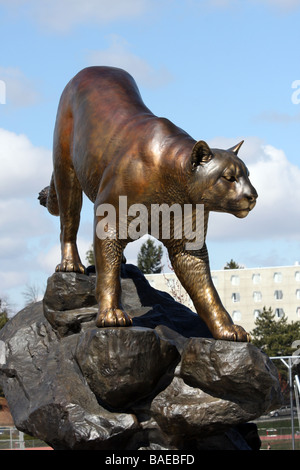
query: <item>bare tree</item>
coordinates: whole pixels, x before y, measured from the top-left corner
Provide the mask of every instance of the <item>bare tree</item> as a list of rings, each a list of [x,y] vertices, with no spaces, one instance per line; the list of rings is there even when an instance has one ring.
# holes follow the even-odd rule
[[[40,288],[36,285],[27,285],[25,291],[21,294],[24,296],[25,300],[25,305],[28,306],[32,304],[37,302],[39,300]]]

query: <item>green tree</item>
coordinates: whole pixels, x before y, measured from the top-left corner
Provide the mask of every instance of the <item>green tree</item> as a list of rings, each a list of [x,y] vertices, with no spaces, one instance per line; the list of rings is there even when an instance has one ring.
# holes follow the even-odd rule
[[[160,245],[156,246],[152,239],[148,238],[146,242],[143,243],[137,256],[137,265],[140,270],[145,274],[154,274],[162,272],[162,267],[161,261],[163,253],[162,246]]]
[[[232,259],[231,259],[229,263],[228,261],[224,267],[224,269],[243,269],[243,266],[242,266],[237,263]]]
[[[8,309],[6,301],[3,301],[1,298],[0,301],[0,328],[1,330],[8,321]]]
[[[263,312],[255,319],[255,327],[251,333],[252,343],[263,350],[269,357],[286,356],[291,356],[296,352],[292,345],[296,341],[300,339],[300,321],[288,323],[286,315],[278,319],[276,319],[271,307],[267,310],[264,306]],[[288,399],[289,390],[288,383],[288,370],[280,360],[275,360],[274,364],[277,368],[282,391],[287,401]],[[292,370],[293,374],[299,374],[298,366]]]
[[[292,355],[294,351],[292,345],[294,341],[299,340],[300,336],[300,321],[288,323],[285,315],[277,320],[270,306],[268,310],[264,307],[262,313],[255,319],[255,327],[251,333],[252,341],[254,345],[264,350],[267,355],[272,357],[277,356]]]
[[[5,312],[1,312],[0,315],[0,328],[1,330],[6,323],[7,323],[8,319],[7,313]]]
[[[90,249],[86,252],[86,260],[89,265],[95,265],[94,257],[94,253],[93,244],[92,244]]]

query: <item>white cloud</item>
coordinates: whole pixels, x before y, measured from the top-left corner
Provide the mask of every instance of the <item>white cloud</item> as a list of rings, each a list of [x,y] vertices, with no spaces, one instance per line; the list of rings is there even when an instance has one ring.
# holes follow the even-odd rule
[[[44,271],[49,273],[49,275],[54,272],[56,266],[60,261],[61,252],[59,243],[55,244],[42,250],[37,254],[37,263],[40,268]]]
[[[17,268],[15,269],[5,270],[5,272],[0,272],[0,282],[1,288],[0,295],[1,299],[6,297],[5,292],[9,289],[20,286],[20,285],[24,285],[26,284],[27,276],[25,272],[21,271]],[[9,304],[11,304],[11,302],[9,299]]]
[[[62,33],[69,31],[71,28],[79,24],[89,23],[102,24],[121,19],[125,20],[138,17],[146,11],[151,4],[151,0],[68,0],[0,0],[0,4],[4,5],[12,11],[23,15],[28,15],[35,20],[41,25],[55,31]]]
[[[4,100],[6,104],[10,104],[16,107],[23,107],[30,106],[36,103],[39,99],[39,95],[36,89],[36,84],[31,80],[27,77],[24,74],[19,68],[13,67],[0,67],[0,78],[1,82],[5,84],[5,93]]]
[[[4,278],[7,273],[19,272],[19,274],[14,280],[13,277],[7,277],[5,283],[1,283],[1,291],[5,287],[10,287],[9,282],[15,285],[22,279],[22,283],[30,283],[30,278],[33,271],[42,269],[37,260],[39,253],[47,251],[52,246],[55,235],[55,219],[48,214],[45,208],[41,207],[36,198],[25,198],[1,200],[0,207],[1,233],[0,231],[0,273]],[[57,240],[59,237],[59,229],[57,226]],[[51,268],[54,269],[55,265]]]
[[[1,166],[0,179],[0,218],[1,222],[0,241],[0,262],[1,296],[4,290],[29,282],[31,271],[37,267],[36,258],[40,245],[48,243],[53,229],[53,224],[45,209],[40,206],[37,198],[39,191],[49,184],[52,168],[51,150],[35,147],[25,135],[19,135],[4,129],[0,129],[0,162]]]
[[[0,161],[1,165],[0,182],[0,297],[7,296],[10,303],[17,304],[19,310],[24,304],[23,293],[28,285],[36,285],[42,289],[46,283],[47,279],[54,271],[56,266],[60,261],[59,226],[59,217],[55,217],[49,214],[47,210],[39,204],[38,197],[39,191],[49,184],[52,171],[52,162],[51,151],[45,148],[35,146],[26,135],[19,135],[13,132],[0,128]],[[84,264],[85,262],[85,255],[91,244],[92,232],[88,232],[83,219],[83,233],[79,231],[78,246]],[[90,223],[92,228],[93,224],[92,217]]]
[[[215,240],[230,239],[241,239],[246,238],[254,240],[263,239],[271,239],[298,240],[300,231],[300,168],[289,161],[283,150],[265,144],[259,139],[251,137],[245,139],[245,143],[240,150],[239,156],[246,164],[250,172],[250,179],[259,194],[256,207],[245,219],[238,219],[228,214],[212,214],[209,232],[209,236]],[[221,139],[215,139],[209,145],[227,148],[237,142],[230,140],[222,139],[224,144],[220,146]],[[243,139],[234,139],[238,141]]]
[[[34,237],[46,235],[53,227],[52,220],[56,219],[44,216],[48,213],[46,209],[40,206],[35,194],[32,198],[16,198],[5,200],[1,200],[0,205],[1,234],[0,237],[0,256],[1,254],[1,246],[6,247],[3,251],[3,255],[6,256],[8,252],[8,248],[14,246],[16,241],[22,249],[20,252],[23,251],[24,244],[29,237]],[[1,244],[4,240],[4,245]]]
[[[51,151],[41,147],[35,147],[30,141],[26,135],[18,135],[13,132],[0,128],[0,160],[1,164],[0,181],[0,197],[4,199],[32,196],[30,197],[37,197],[39,191],[49,184],[52,171],[52,164]]]
[[[118,35],[110,35],[110,44],[108,49],[91,51],[87,54],[87,59],[88,65],[103,65],[119,67],[124,69],[134,76],[137,82],[146,86],[153,87],[162,86],[170,82],[172,78],[168,70],[163,67],[157,70],[151,67],[145,60],[131,52],[129,43]]]

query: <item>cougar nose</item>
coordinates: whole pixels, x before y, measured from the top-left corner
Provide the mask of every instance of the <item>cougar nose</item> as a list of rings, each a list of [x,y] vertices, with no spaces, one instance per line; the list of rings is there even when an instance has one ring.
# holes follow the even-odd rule
[[[247,198],[252,207],[253,208],[256,202],[258,195],[254,187],[252,187],[248,193],[246,195]]]
[[[249,201],[250,203],[251,201],[251,203],[256,201],[257,197],[257,193],[256,195],[250,194],[252,195],[248,195],[246,196]]]
[[[257,192],[253,186],[248,184],[246,188],[245,195],[248,199],[250,202],[254,202],[257,198],[258,196]]]

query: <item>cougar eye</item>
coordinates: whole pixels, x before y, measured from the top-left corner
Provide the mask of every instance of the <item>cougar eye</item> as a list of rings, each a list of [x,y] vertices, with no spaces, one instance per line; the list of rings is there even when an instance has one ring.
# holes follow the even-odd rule
[[[234,182],[237,181],[236,177],[232,175],[223,175],[223,178],[230,182]]]

